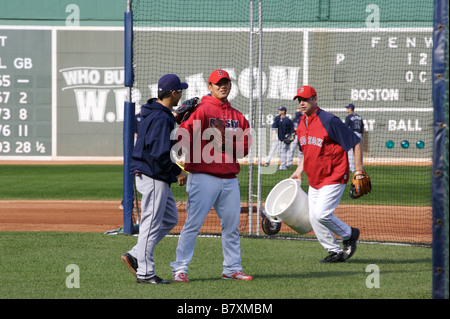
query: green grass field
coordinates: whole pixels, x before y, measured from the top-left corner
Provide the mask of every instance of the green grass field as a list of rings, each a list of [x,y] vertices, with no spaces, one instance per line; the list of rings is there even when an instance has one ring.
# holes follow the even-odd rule
[[[120,200],[122,196],[122,165],[0,165],[0,199],[82,199]],[[357,202],[353,200],[348,196],[342,196],[341,204],[356,203],[366,205],[395,205],[418,206],[431,206],[431,167],[425,166],[370,166],[365,169],[370,174],[372,182],[372,192],[362,200]],[[278,171],[273,174],[261,174],[262,186],[262,199],[266,198],[268,194],[275,184],[291,175],[295,168],[291,168],[287,171]],[[248,194],[248,166],[241,164],[241,172],[238,176],[241,187],[241,197],[243,202],[247,202]],[[174,184],[172,188],[176,199],[186,199],[185,187],[180,187]],[[307,191],[308,183],[306,177],[302,184],[302,188]],[[255,174],[253,182],[255,193],[257,180]]]
[[[189,272],[190,283],[184,284],[173,283],[167,286],[138,285],[122,263],[119,257],[136,243],[137,237],[120,235],[112,236],[96,233],[18,232],[0,232],[0,299],[177,299],[172,305],[176,306],[187,299],[413,299],[431,299],[431,249],[427,247],[359,243],[357,253],[347,263],[324,265],[317,264],[327,254],[317,241],[242,238],[242,254],[244,271],[256,278],[250,282],[226,281],[220,279],[222,258],[220,238],[199,238]],[[23,199],[87,199],[118,200],[122,199],[122,165],[0,165],[0,200]],[[366,168],[373,180],[373,192],[365,198],[364,204],[380,204],[424,206],[430,205],[430,167],[374,167]],[[167,237],[157,246],[155,254],[157,274],[166,280],[171,278],[169,263],[174,260],[177,237]],[[263,176],[263,198],[277,182],[289,176],[291,171]],[[80,288],[68,288],[65,284],[71,273],[65,270],[70,265],[76,265],[79,270]],[[369,288],[374,273],[371,264],[379,269],[379,288]],[[248,183],[246,166],[242,166],[240,180],[243,190]],[[185,199],[184,188],[173,186],[175,196]],[[401,184],[391,185],[393,180]],[[247,190],[242,194],[245,201]],[[343,198],[343,202],[352,200]]]
[[[119,257],[136,243],[137,237],[120,235],[112,236],[95,233],[21,232],[0,232],[2,259],[0,266],[0,298],[41,299],[117,299],[128,298],[163,299],[213,299],[362,299],[416,299],[431,298],[431,248],[370,244],[359,244],[354,257],[345,263],[333,264],[318,264],[318,260],[323,258],[325,253],[316,241],[300,241],[241,238],[243,270],[255,278],[252,282],[228,281],[220,279],[222,267],[221,238],[199,238],[189,272],[190,283],[174,283],[162,286],[136,284],[135,279],[122,263]],[[175,259],[176,237],[167,237],[158,244],[155,252],[156,270],[160,278],[171,279],[171,270],[168,264]],[[71,276],[73,270],[65,271],[68,265],[76,265],[79,270],[79,288],[67,288],[66,279],[72,284],[76,282]],[[374,272],[368,265],[376,265],[379,270],[379,287],[368,288],[366,281],[375,285]]]

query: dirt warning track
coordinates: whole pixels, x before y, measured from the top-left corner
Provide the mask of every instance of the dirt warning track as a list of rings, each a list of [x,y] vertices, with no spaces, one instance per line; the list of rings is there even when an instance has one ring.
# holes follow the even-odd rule
[[[123,212],[119,207],[120,201],[101,201],[65,200],[59,201],[37,200],[32,201],[26,200],[8,200],[0,202],[0,231],[52,231],[75,232],[104,232],[123,227]],[[360,228],[361,232],[360,239],[384,241],[416,242],[431,243],[432,238],[431,217],[431,207],[401,207],[379,206],[362,206],[340,205],[335,212],[337,216],[352,226]],[[200,232],[220,233],[220,222],[213,209],[206,219]],[[178,225],[172,230],[176,233],[180,232],[186,218],[186,209],[184,203],[178,207],[179,217]],[[248,232],[248,207],[242,206],[240,232]],[[294,232],[287,225],[283,224],[280,233]],[[256,213],[251,224],[256,225]],[[257,232],[254,226],[253,233]]]

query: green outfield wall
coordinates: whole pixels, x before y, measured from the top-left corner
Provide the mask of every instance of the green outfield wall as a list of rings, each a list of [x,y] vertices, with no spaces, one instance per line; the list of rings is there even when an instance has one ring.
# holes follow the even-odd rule
[[[430,72],[432,43],[430,39],[433,14],[432,1],[410,1],[403,6],[391,1],[378,1],[380,32],[366,32],[372,1],[315,1],[264,1],[264,48],[265,104],[262,118],[263,126],[270,128],[278,106],[291,102],[291,91],[306,81],[314,83],[321,92],[321,106],[345,118],[345,105],[351,100],[356,103],[366,122],[366,155],[377,154],[382,150],[388,152],[384,157],[431,159],[432,111]],[[88,0],[72,1],[50,0],[0,0],[0,160],[57,159],[105,159],[120,160],[122,156],[123,103],[127,92],[124,86],[123,20],[126,0]],[[176,71],[186,80],[205,81],[197,76],[208,73],[221,60],[224,67],[232,71],[236,81],[233,104],[245,114],[249,115],[248,98],[245,93],[248,64],[248,49],[249,11],[248,1],[152,1],[152,13],[147,16],[137,9],[133,14],[142,27],[151,28],[142,31],[150,36],[149,41],[160,41],[162,35],[167,35],[184,47],[197,43],[198,47],[213,46],[218,48],[232,38],[241,47],[224,47],[224,57],[212,57],[200,51],[188,57],[181,51],[173,50],[170,55],[158,56],[153,47],[146,49],[154,61],[163,58],[168,66],[179,66]],[[137,106],[153,95],[152,88],[163,69],[155,68],[141,88],[134,88],[138,91]],[[287,84],[290,91],[282,92],[279,76],[284,72],[296,78]],[[281,53],[285,52],[284,45],[295,48],[279,59]],[[200,90],[189,90],[186,95],[207,93]],[[380,70],[386,68],[391,76],[386,77]],[[292,117],[295,106],[289,106]],[[355,50],[355,42],[362,47]],[[383,114],[389,108],[389,117]],[[403,141],[407,141],[409,147],[405,148]],[[200,66],[199,61],[207,63]]]

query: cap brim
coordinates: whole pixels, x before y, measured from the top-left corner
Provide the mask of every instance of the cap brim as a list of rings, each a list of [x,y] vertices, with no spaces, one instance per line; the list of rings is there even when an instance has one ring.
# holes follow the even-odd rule
[[[230,78],[226,76],[223,76],[219,78],[214,80],[215,81],[211,80],[210,83],[216,84],[218,83],[223,79],[227,79],[228,81],[232,81],[231,80]]]
[[[184,90],[188,88],[188,84],[184,82],[183,81],[180,85],[180,88]]]
[[[298,95],[294,97],[293,100],[295,100],[299,98],[309,99],[310,98],[315,95],[311,95],[308,97]]]

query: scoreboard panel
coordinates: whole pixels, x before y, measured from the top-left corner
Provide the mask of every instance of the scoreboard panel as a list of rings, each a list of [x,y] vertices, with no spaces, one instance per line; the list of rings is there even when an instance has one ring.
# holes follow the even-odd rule
[[[318,89],[319,105],[344,119],[347,114],[345,106],[352,102],[355,106],[355,112],[364,119],[367,144],[365,150],[372,157],[431,158],[433,132],[432,128],[433,116],[431,63],[432,65],[432,32],[423,29],[383,30],[360,29],[355,30],[350,29],[309,33],[308,83]],[[386,143],[391,146],[386,148]]]
[[[51,30],[0,30],[0,156],[16,156],[20,157],[37,156],[51,156],[52,148],[52,118],[51,65],[52,61],[51,46]]]

